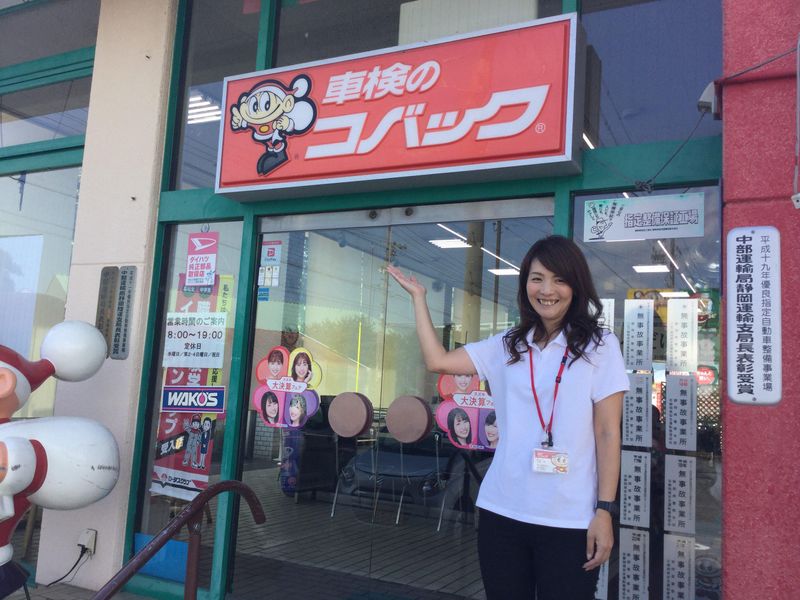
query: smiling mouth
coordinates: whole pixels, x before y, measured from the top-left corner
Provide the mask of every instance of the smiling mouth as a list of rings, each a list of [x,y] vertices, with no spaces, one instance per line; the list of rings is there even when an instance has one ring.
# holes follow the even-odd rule
[[[555,305],[558,301],[559,300],[551,300],[539,299],[538,302],[543,305],[546,306],[551,306]]]

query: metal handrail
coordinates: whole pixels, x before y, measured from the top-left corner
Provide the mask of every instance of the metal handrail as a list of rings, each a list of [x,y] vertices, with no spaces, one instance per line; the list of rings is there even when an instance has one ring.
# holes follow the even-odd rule
[[[228,480],[213,484],[196,497],[136,554],[93,596],[93,600],[106,600],[116,593],[186,524],[190,534],[184,590],[184,600],[195,600],[197,595],[198,581],[198,566],[203,510],[205,506],[214,496],[227,491],[238,493],[247,501],[255,522],[259,524],[265,522],[265,515],[260,502],[251,488],[240,481]]]

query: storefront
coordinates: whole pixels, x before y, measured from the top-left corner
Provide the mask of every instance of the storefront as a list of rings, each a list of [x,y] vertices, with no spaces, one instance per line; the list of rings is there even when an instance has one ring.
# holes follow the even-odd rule
[[[304,598],[484,598],[475,548],[477,490],[501,432],[492,427],[490,390],[478,383],[427,373],[417,347],[411,305],[382,269],[390,261],[425,283],[435,326],[448,349],[500,332],[516,322],[516,266],[532,241],[555,232],[573,238],[586,253],[604,307],[603,320],[620,338],[633,386],[625,401],[618,543],[598,585],[598,598],[721,598],[723,586],[722,401],[724,390],[722,141],[720,121],[696,106],[702,89],[723,72],[721,2],[417,0],[413,1],[194,2],[102,3],[92,69],[93,81],[67,315],[94,322],[101,268],[115,265],[135,272],[127,346],[85,387],[59,389],[56,413],[92,412],[112,424],[123,453],[123,483],[104,503],[73,515],[46,512],[36,580],[47,583],[66,570],[74,531],[93,524],[108,547],[76,574],[77,585],[97,588],[200,490],[217,480],[240,479],[255,490],[267,512],[267,524],[256,526],[245,505],[226,495],[213,500],[203,528],[201,583],[210,597],[263,597],[269,589]],[[181,595],[187,538],[179,535],[130,585],[130,590],[162,596]],[[419,440],[402,442],[386,417],[395,401],[416,396],[428,421]],[[292,123],[260,132],[252,117],[270,93]],[[330,407],[342,398],[364,404],[364,421],[338,422]],[[512,55],[485,40],[533,31]],[[470,431],[457,437],[451,413],[457,403],[466,408]],[[456,130],[472,114],[477,139],[432,135]],[[518,156],[514,140],[527,135],[534,145]],[[20,185],[21,168],[9,172],[9,187]],[[16,189],[2,192],[3,203],[16,204]],[[504,70],[519,70],[518,82],[504,81]],[[77,402],[87,392],[108,399]],[[547,27],[568,31],[562,40]]]

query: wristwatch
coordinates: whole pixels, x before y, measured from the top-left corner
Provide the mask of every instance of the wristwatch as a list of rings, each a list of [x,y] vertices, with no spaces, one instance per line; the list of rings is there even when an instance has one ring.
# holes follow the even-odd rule
[[[613,517],[617,517],[619,514],[619,508],[617,503],[612,501],[604,501],[598,500],[596,503],[595,509],[601,509],[606,511]]]

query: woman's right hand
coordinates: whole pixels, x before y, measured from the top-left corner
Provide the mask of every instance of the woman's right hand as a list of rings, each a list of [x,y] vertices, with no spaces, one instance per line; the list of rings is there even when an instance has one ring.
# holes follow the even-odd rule
[[[386,270],[399,285],[413,297],[416,296],[420,296],[424,297],[426,294],[426,288],[412,275],[406,275],[398,268],[392,265],[387,265]]]

